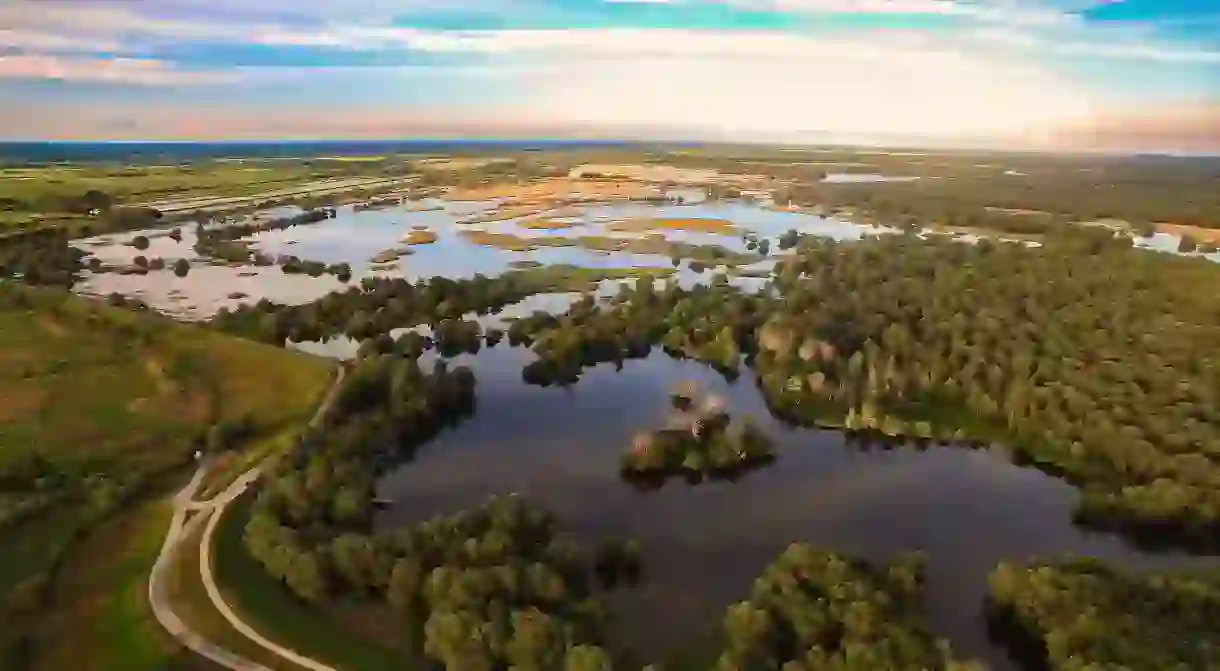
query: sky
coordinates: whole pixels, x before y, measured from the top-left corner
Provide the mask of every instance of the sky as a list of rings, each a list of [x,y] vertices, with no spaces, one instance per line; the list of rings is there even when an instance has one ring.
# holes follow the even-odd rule
[[[1220,152],[1220,0],[0,0],[0,137],[10,139],[531,138],[659,138],[808,143],[845,142],[1155,151]]]

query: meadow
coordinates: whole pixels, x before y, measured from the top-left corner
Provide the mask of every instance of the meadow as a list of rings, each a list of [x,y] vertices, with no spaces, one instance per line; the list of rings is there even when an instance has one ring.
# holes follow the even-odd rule
[[[152,660],[175,652],[149,614],[143,589],[170,518],[169,488],[180,480],[196,450],[229,453],[306,421],[331,379],[332,364],[314,357],[233,338],[148,313],[126,311],[65,293],[0,284],[0,540],[4,561],[0,575],[0,593],[5,593],[0,640],[8,654],[5,668],[48,668],[40,655],[80,655],[77,659],[141,660],[140,668],[155,668]],[[87,636],[73,634],[74,646],[57,645],[66,632],[93,632]]]

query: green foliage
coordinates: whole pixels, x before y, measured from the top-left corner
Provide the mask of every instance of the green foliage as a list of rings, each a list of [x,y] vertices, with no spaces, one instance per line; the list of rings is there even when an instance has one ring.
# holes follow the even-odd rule
[[[678,413],[667,427],[637,436],[632,445],[620,458],[623,476],[647,486],[657,486],[670,474],[683,474],[692,482],[698,482],[704,477],[735,477],[746,471],[771,463],[774,459],[769,438],[747,419],[735,424],[726,412],[719,409],[717,401],[699,399],[696,391],[684,390],[672,399]]]
[[[70,245],[70,236],[64,229],[42,228],[19,232],[0,234],[0,282],[10,279],[19,279],[27,284],[72,287],[83,267],[82,261],[86,253]]]
[[[989,609],[993,625],[1008,642],[1018,657],[1054,671],[1074,671],[1099,668],[1130,669],[1208,669],[1220,666],[1220,630],[1214,625],[1220,614],[1220,580],[1215,574],[1133,574],[1110,569],[1095,560],[1071,559],[1020,566],[1003,563],[989,576]]]
[[[894,584],[886,575],[909,572],[911,559],[902,560],[884,572],[862,562],[835,554],[818,552],[803,544],[793,544],[755,580],[749,600],[728,607],[724,622],[724,649],[716,669],[776,669],[782,667],[784,671],[871,669],[934,671],[967,668],[954,657],[945,642],[935,639],[919,619],[919,590],[910,591]]]

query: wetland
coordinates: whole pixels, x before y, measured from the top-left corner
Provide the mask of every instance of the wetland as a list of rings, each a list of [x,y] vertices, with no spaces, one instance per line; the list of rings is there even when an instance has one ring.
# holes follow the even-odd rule
[[[793,541],[886,565],[915,550],[924,557],[916,614],[962,658],[979,659],[998,671],[1021,668],[985,613],[997,566],[1063,555],[1087,556],[1130,571],[1215,567],[1218,520],[1212,356],[1196,354],[1217,328],[1205,300],[1174,289],[1214,278],[1216,254],[1184,250],[1173,230],[1127,237],[1102,229],[1027,235],[971,228],[913,227],[755,200],[684,195],[680,202],[652,186],[583,186],[559,198],[536,186],[455,189],[447,196],[339,205],[322,213],[290,206],[238,219],[92,236],[70,243],[86,264],[72,290],[87,296],[122,296],[162,313],[286,347],[366,366],[368,388],[348,385],[349,404],[322,432],[305,436],[255,507],[250,553],[308,602],[358,585],[357,570],[314,557],[342,557],[360,539],[400,539],[462,509],[492,518],[513,493],[552,513],[560,534],[595,543],[629,537],[643,576],[600,593],[570,581],[573,599],[605,598],[607,636],[573,636],[577,648],[603,644],[619,659],[669,662],[664,668],[710,668],[695,661],[722,647],[721,623],[759,605],[750,585],[776,561],[793,563]],[[766,462],[719,478],[709,469],[643,486],[622,475],[624,449],[669,420],[671,391],[684,384],[703,389],[735,424],[746,422],[768,445]],[[580,629],[599,618],[539,593],[528,598],[532,608]],[[508,524],[510,543],[557,542],[549,523]],[[456,526],[477,545],[500,527],[484,520]],[[395,573],[415,571],[413,544],[397,540]],[[301,492],[300,482],[327,476],[339,493]],[[561,574],[577,565],[545,553],[530,560]],[[897,188],[865,173],[826,181]],[[369,436],[391,437],[389,450],[357,455]],[[461,667],[460,651],[432,646],[428,655]],[[433,614],[456,607],[417,585]],[[389,584],[362,587],[404,602],[388,572]],[[1156,336],[1162,344],[1152,356],[1131,345]],[[437,548],[446,557],[435,570],[470,568]],[[300,561],[276,569],[281,545]],[[341,464],[320,477],[322,456]],[[1192,328],[1168,332],[1166,319]]]

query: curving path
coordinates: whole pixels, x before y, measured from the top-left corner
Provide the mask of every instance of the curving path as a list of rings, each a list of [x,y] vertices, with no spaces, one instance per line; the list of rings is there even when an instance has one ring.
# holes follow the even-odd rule
[[[206,520],[207,524],[200,546],[200,573],[206,591],[213,605],[233,628],[262,647],[299,666],[316,671],[337,671],[317,661],[300,655],[265,638],[239,618],[225,601],[216,583],[212,569],[212,550],[215,531],[227,505],[240,496],[261,474],[261,465],[256,466],[240,476],[221,493],[207,501],[195,501],[194,496],[208,470],[209,463],[205,459],[199,466],[190,481],[174,498],[174,513],[168,533],[150,575],[148,596],[154,615],[163,628],[184,646],[225,668],[235,671],[273,671],[268,668],[210,642],[187,626],[173,611],[167,596],[166,578],[170,564],[181,538],[187,537]],[[319,422],[333,403],[346,372],[346,365],[340,365],[335,380],[309,423],[311,427]],[[194,511],[194,517],[187,521],[187,513]]]
[[[225,668],[235,671],[272,671],[267,668],[210,642],[188,627],[173,611],[167,597],[166,578],[172,558],[181,538],[195,528],[209,511],[201,509],[188,524],[185,519],[193,497],[208,469],[207,463],[201,463],[189,483],[174,498],[174,514],[164,543],[151,572],[148,596],[154,615],[163,628],[184,646]]]

